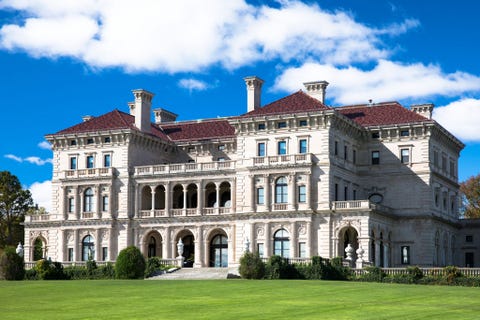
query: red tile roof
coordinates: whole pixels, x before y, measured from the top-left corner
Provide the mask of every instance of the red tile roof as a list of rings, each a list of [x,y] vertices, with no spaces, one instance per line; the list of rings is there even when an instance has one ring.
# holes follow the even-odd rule
[[[388,103],[383,103],[371,105],[363,105],[339,107],[335,108],[337,110],[343,115],[364,127],[373,126],[390,125],[412,123],[429,121],[433,121],[400,105],[398,102],[386,102]]]
[[[139,130],[135,125],[135,118],[131,115],[115,109],[115,110],[105,114],[91,119],[60,131],[54,135],[70,134],[92,132],[102,131],[109,130],[115,130],[126,129]],[[151,133],[156,136],[164,140],[169,140],[167,136],[158,128],[152,124],[152,129]]]
[[[233,137],[235,132],[234,127],[229,124],[227,120],[223,119],[211,119],[207,120],[203,120],[196,122],[185,122],[160,124],[159,126],[162,130],[171,140],[176,141],[197,140],[218,138],[225,137]]]
[[[310,111],[327,110],[331,109],[322,103],[318,100],[312,97],[300,90],[300,91],[273,102],[255,110],[249,112],[241,116],[246,117],[278,114],[297,113]]]

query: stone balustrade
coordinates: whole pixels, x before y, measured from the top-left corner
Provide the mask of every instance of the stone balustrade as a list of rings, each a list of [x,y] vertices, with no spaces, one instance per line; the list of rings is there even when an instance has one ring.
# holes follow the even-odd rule
[[[273,166],[278,165],[301,164],[312,163],[312,154],[307,153],[305,154],[301,154],[281,155],[273,156],[257,157],[253,158],[253,166]]]
[[[162,165],[141,166],[135,167],[135,176],[156,175],[163,175],[176,173],[207,172],[222,170],[235,170],[236,166],[236,161],[216,161],[218,162],[194,163],[168,164]]]
[[[221,208],[213,207],[203,208],[200,212],[197,208],[173,209],[167,210],[163,209],[159,210],[140,210],[138,214],[137,213],[137,218],[141,218],[166,217],[191,216],[200,216],[213,215],[228,214],[233,213],[232,208],[228,207],[219,207]]]
[[[71,170],[67,170],[63,171],[63,179],[68,179],[93,178],[106,177],[112,176],[114,171],[112,167],[107,167],[105,168],[93,168],[85,169]]]

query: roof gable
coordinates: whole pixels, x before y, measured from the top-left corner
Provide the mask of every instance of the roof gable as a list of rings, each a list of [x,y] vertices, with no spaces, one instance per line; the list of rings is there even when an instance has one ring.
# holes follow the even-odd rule
[[[244,117],[281,114],[292,113],[292,114],[297,113],[310,111],[327,110],[331,109],[316,99],[311,97],[307,94],[300,90],[300,91],[275,101],[262,107],[242,115]]]

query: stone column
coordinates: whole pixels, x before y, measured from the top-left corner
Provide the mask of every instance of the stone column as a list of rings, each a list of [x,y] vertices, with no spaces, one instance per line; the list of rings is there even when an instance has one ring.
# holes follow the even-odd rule
[[[250,183],[250,202],[249,211],[252,212],[256,212],[256,195],[255,180],[255,176],[253,175],[249,175]]]
[[[288,176],[289,184],[290,189],[288,193],[288,209],[291,210],[295,210],[297,207],[297,201],[298,199],[296,195],[297,192],[296,187],[296,177],[295,173],[291,174]]]
[[[156,194],[155,190],[155,186],[150,186],[151,190],[151,214],[152,218],[154,216],[155,204],[155,194]]]
[[[65,186],[61,186],[62,198],[63,205],[62,208],[63,208],[62,212],[63,220],[67,220],[68,218],[69,213],[68,208],[69,201],[68,200],[68,194],[67,187]]]
[[[137,216],[137,218],[140,214],[141,207],[140,200],[140,190],[142,186],[141,184],[135,183],[134,186],[134,212],[133,216]]]
[[[256,244],[257,242],[255,236],[255,223],[252,222],[250,225],[249,235],[250,247],[250,252],[256,252]]]
[[[390,252],[389,243],[385,242],[384,245],[384,259],[383,266],[386,268],[390,267],[389,266],[389,258]]]
[[[311,256],[312,258],[312,245],[314,238],[313,240],[312,233],[312,221],[311,223],[310,221],[306,223],[306,235],[307,239],[306,244],[306,257],[310,258]]]
[[[199,268],[203,267],[203,244],[203,227],[199,225],[196,229],[195,240],[194,238],[195,244],[194,242],[195,247],[194,260],[194,267]]]
[[[170,236],[170,227],[166,227],[165,230],[164,235],[164,239],[162,239],[162,258],[175,258],[175,256],[170,254],[170,245],[171,241]]]
[[[292,258],[298,257],[298,244],[297,227],[297,223],[292,221],[291,226],[290,246],[290,253],[291,251],[290,258]]]
[[[216,200],[215,211],[218,215],[219,214],[220,202],[220,184],[216,182],[215,184],[216,188]]]
[[[171,202],[171,194],[170,185],[170,181],[167,181],[165,184],[165,210],[166,216],[170,216]],[[175,258],[175,257],[176,256],[172,257]]]
[[[81,201],[82,195],[83,193],[79,190],[78,186],[75,186],[74,189],[74,198],[75,196],[74,204],[74,214],[76,219],[78,220],[80,219],[81,205]]]
[[[197,186],[197,213],[198,215],[202,215],[204,204],[204,196],[205,192],[203,188],[203,180],[202,180],[196,184]]]
[[[187,188],[187,184],[182,184],[183,192],[183,208],[182,213],[183,211],[183,216],[186,216],[187,206],[187,192],[188,192]]]
[[[235,213],[236,211],[236,199],[237,185],[237,181],[236,177],[234,177],[231,182],[231,213]]]
[[[102,190],[101,185],[97,185],[95,186],[96,200],[96,216],[99,220],[101,218],[102,214],[101,206],[102,202]]]
[[[80,230],[76,229],[74,231],[74,261],[81,261],[81,241],[79,238],[79,231]]]
[[[101,253],[102,249],[101,238],[101,229],[96,229],[95,232],[95,257],[95,261],[101,261]]]
[[[264,251],[264,255],[265,257],[269,257],[272,255],[272,251],[271,246],[272,248],[272,242],[270,228],[270,222],[269,224],[268,222],[264,224],[265,232],[265,238]]]
[[[380,240],[376,240],[375,243],[375,266],[380,267],[381,263],[380,258],[381,258],[380,249]]]
[[[311,197],[312,192],[311,187],[311,176],[310,172],[307,173],[306,184],[306,201],[307,209],[309,210],[312,208]]]
[[[265,176],[264,174],[265,186],[265,191],[264,189],[265,195],[265,205],[266,211],[270,211],[271,209],[271,205],[273,202],[271,199],[272,189],[272,185],[270,181],[270,177],[267,173]]]

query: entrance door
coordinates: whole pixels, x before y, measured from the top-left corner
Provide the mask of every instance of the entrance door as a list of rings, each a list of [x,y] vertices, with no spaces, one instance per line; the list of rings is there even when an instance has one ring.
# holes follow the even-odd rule
[[[228,267],[228,246],[227,237],[223,235],[216,235],[212,240],[210,246],[210,267]]]
[[[184,267],[193,267],[195,254],[194,251],[195,246],[194,243],[194,239],[193,235],[187,235],[182,238],[182,241],[184,245],[183,257],[185,258]]]

